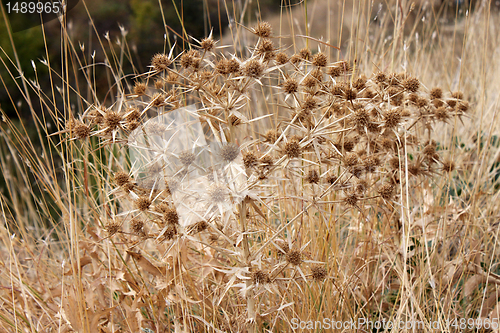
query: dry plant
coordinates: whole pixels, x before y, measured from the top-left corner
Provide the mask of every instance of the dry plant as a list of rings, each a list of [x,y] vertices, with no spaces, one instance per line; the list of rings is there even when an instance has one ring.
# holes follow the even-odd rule
[[[375,4],[352,2],[352,16],[358,17],[359,29],[352,29],[347,48],[338,49],[329,42],[296,33],[292,45],[283,45],[275,28],[262,20],[250,27],[233,25],[233,47],[227,48],[211,36],[201,40],[186,37],[183,51],[166,41],[166,51],[153,55],[147,73],[123,74],[123,59],[130,58],[125,30],[115,46],[107,35],[108,49],[103,67],[82,55],[61,20],[63,50],[73,57],[65,57],[64,72],[58,73],[46,60],[32,67],[46,66],[60,86],[40,87],[35,80],[26,80],[13,58],[4,63],[25,93],[28,109],[32,98],[39,99],[42,110],[31,109],[37,138],[30,138],[24,125],[3,116],[1,163],[6,186],[0,202],[2,207],[0,295],[0,330],[8,332],[275,332],[318,328],[318,323],[363,320],[423,323],[422,331],[431,331],[436,322],[442,325],[440,331],[458,331],[463,323],[480,331],[491,331],[478,325],[499,320],[498,209],[499,142],[496,134],[499,79],[497,15],[485,5],[455,21],[455,38],[436,22],[432,31],[404,28],[410,13],[419,22],[429,9],[398,1],[395,11],[378,12],[380,24],[369,21]],[[100,101],[93,77],[97,70],[106,70],[113,81],[107,98]],[[282,17],[292,17],[302,8],[308,18],[306,0],[298,10],[284,5]],[[83,77],[88,86],[71,85]],[[455,44],[461,44],[457,63]]]

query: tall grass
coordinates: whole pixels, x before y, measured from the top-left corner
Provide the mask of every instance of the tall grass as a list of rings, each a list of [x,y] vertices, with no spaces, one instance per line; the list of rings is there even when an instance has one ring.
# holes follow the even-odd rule
[[[121,35],[99,37],[104,58],[102,63],[70,36],[66,21],[61,19],[61,69],[53,68],[48,60],[34,62],[32,68],[18,68],[19,61],[3,53],[2,62],[26,98],[22,106],[31,112],[33,124],[3,116],[0,160],[5,183],[1,198],[0,329],[6,332],[249,332],[328,331],[325,320],[422,323],[421,331],[456,331],[462,328],[486,332],[500,317],[497,286],[500,282],[498,242],[499,109],[498,14],[484,1],[471,10],[398,1],[386,3],[305,1],[295,5],[286,0],[274,25],[268,24],[235,5],[230,15],[235,21],[226,37],[195,40],[182,31],[151,59],[147,73],[123,72],[131,56],[124,28]],[[49,69],[54,85],[44,87],[22,75],[29,70],[36,72],[41,65]],[[110,86],[95,82],[96,71],[107,71]],[[392,331],[415,331],[407,326]]]

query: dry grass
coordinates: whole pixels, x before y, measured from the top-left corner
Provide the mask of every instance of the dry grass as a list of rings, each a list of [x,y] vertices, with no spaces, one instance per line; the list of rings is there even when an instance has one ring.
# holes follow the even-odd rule
[[[297,322],[360,321],[424,322],[426,332],[439,322],[443,332],[457,331],[465,320],[466,326],[499,320],[498,180],[499,170],[498,117],[500,80],[498,14],[483,5],[467,15],[458,13],[453,23],[438,23],[443,10],[397,2],[374,12],[375,3],[353,2],[343,10],[324,5],[342,20],[327,22],[334,32],[309,31],[312,9],[325,4],[305,1],[293,8],[284,5],[278,26],[245,22],[232,26],[230,48],[212,39],[192,40],[181,53],[171,44],[152,58],[148,73],[122,73],[123,61],[129,57],[125,33],[106,55],[105,67],[80,54],[62,22],[62,51],[70,55],[61,72],[42,62],[62,84],[40,88],[36,82],[18,78],[29,109],[31,99],[39,99],[43,110],[31,109],[38,137],[30,139],[23,125],[3,116],[0,162],[6,185],[1,199],[0,328],[1,332],[290,332]],[[98,100],[93,75],[96,70],[107,70],[112,81],[107,100]],[[432,23],[430,28],[416,25],[423,17]],[[170,121],[188,120],[173,131]],[[351,26],[347,35],[342,35],[343,21]],[[88,84],[74,86],[75,75]]]

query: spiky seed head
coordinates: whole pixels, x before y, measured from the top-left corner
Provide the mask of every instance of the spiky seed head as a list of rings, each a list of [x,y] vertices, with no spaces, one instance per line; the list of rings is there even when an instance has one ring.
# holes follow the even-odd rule
[[[156,93],[152,96],[151,100],[152,106],[159,107],[163,105],[167,96],[163,93]]]
[[[286,256],[286,260],[291,264],[295,266],[299,266],[302,262],[302,253],[298,250],[291,250],[287,252]]]
[[[359,199],[356,193],[354,192],[349,192],[351,193],[347,193],[345,198],[343,200],[345,204],[349,206],[354,207],[356,206]]]
[[[376,96],[375,92],[371,89],[368,88],[364,90],[363,97],[367,99],[372,99],[376,97]]]
[[[104,226],[104,229],[110,237],[121,231],[121,225],[115,221],[111,221]]]
[[[141,236],[145,236],[144,225],[144,221],[143,221],[139,219],[133,219],[131,222],[131,232],[136,235]]]
[[[223,145],[219,153],[221,158],[224,160],[222,161],[228,162],[228,163],[233,161],[238,157],[240,153],[240,149],[237,145],[233,143],[228,143],[230,144]]]
[[[379,187],[378,192],[381,197],[386,200],[388,200],[392,199],[394,191],[394,184],[390,183],[386,183]]]
[[[122,171],[115,172],[114,179],[117,185],[121,187],[127,184],[130,180],[130,178],[128,174]]]
[[[342,72],[342,74],[349,74],[352,70],[352,68],[348,61],[342,60],[339,64],[338,66],[341,68]]]
[[[285,80],[282,84],[283,90],[288,94],[292,94],[297,92],[298,90],[299,85],[296,79],[291,77],[289,77],[285,79]]]
[[[264,134],[265,142],[274,143],[278,138],[278,133],[276,130],[272,129],[270,129]]]
[[[284,52],[280,52],[276,54],[275,59],[275,60],[278,65],[282,65],[286,64],[289,60],[288,54],[287,56]]]
[[[140,211],[144,211],[148,210],[151,204],[151,200],[147,197],[143,196],[140,196],[137,200],[136,198],[135,204],[136,208],[140,210]]]
[[[269,155],[265,155],[260,158],[260,163],[262,164],[263,168],[270,168],[274,163],[274,162],[273,158]]]
[[[305,110],[309,110],[309,111],[314,109],[319,106],[317,105],[319,104],[318,99],[313,96],[307,95],[304,99],[302,107]]]
[[[456,106],[457,102],[455,99],[450,99],[445,102],[452,108],[454,108]]]
[[[287,142],[284,147],[284,153],[290,158],[297,158],[300,156],[301,152],[301,148],[299,142],[296,140],[292,140],[288,142]]]
[[[408,101],[412,102],[411,103],[416,105],[418,102],[420,98],[420,96],[419,95],[415,93],[411,93],[408,97]]]
[[[418,79],[414,77],[410,77],[403,81],[403,85],[406,90],[411,92],[415,93],[419,90],[420,84],[419,80]]]
[[[366,85],[367,80],[366,76],[362,75],[364,76],[362,76],[358,78],[354,81],[352,86],[359,91],[360,90],[364,89]]]
[[[141,112],[135,107],[128,109],[125,119],[128,122],[138,121],[139,120],[141,116]]]
[[[78,120],[77,120],[69,126],[72,131],[75,138],[78,139],[83,139],[88,138],[91,134],[91,127],[86,124]]]
[[[376,73],[375,77],[375,81],[380,84],[381,83],[383,83],[387,81],[387,75],[383,72],[380,72]]]
[[[437,120],[445,122],[449,119],[449,114],[447,108],[443,106],[439,107],[434,111],[434,116],[435,116]]]
[[[179,216],[175,208],[169,206],[163,213],[163,220],[168,224],[173,225],[177,225],[179,222]]]
[[[458,104],[457,109],[462,112],[464,112],[464,113],[468,111],[469,107],[469,103],[466,101],[460,101]]]
[[[253,28],[253,32],[258,36],[262,38],[267,38],[271,37],[272,33],[272,28],[270,23],[263,21],[261,22],[260,22]]]
[[[352,120],[355,126],[359,128],[363,128],[365,127],[371,122],[370,117],[367,110],[363,108],[362,108],[355,111],[352,117]]]
[[[123,120],[121,115],[118,113],[114,111],[108,110],[105,115],[104,118],[104,123],[107,128],[111,130],[115,129],[119,126],[121,121]]]
[[[463,92],[459,91],[454,91],[456,92],[452,92],[451,97],[460,100],[464,99],[463,98]]]
[[[224,58],[222,58],[216,63],[215,68],[216,72],[223,75],[229,74],[228,67],[228,60]]]
[[[309,89],[311,89],[315,87],[318,81],[318,80],[313,77],[309,75],[302,80],[302,85]]]
[[[165,241],[173,239],[177,233],[177,229],[176,226],[172,225],[170,225],[170,226],[166,228],[162,235],[162,240]]]
[[[208,223],[205,221],[199,221],[193,225],[193,229],[192,229],[195,233],[199,233],[204,231],[205,230],[209,227]]]
[[[227,68],[227,72],[230,74],[236,74],[240,72],[240,64],[238,60],[234,58],[230,59],[229,59],[226,64]]]
[[[296,65],[302,61],[302,59],[300,55],[299,54],[295,54],[289,59],[291,60],[289,60],[291,64]]]
[[[257,166],[258,162],[258,159],[253,152],[245,152],[243,156],[243,163],[246,168],[251,168]]]
[[[346,89],[346,88],[343,83],[338,83],[334,85],[333,85],[330,91],[333,96],[343,96],[344,94],[344,89]]]
[[[200,48],[204,50],[205,51],[209,52],[213,50],[215,46],[215,42],[212,37],[203,38],[200,44]]]
[[[223,203],[228,199],[228,195],[227,190],[224,186],[220,185],[213,185],[208,191],[209,198],[211,202],[215,204],[219,204]]]
[[[251,273],[251,279],[254,284],[265,284],[270,283],[270,279],[269,274],[261,270],[257,270]]]
[[[422,172],[424,171],[421,163],[419,162],[415,162],[417,163],[413,163],[408,166],[408,172],[413,175],[416,176],[418,176],[424,173]]]
[[[275,50],[274,43],[269,39],[261,39],[259,43],[257,49],[258,54],[264,54],[273,52]]]
[[[433,101],[432,99],[432,103],[436,109],[437,108],[444,106],[444,102],[440,99],[434,99]]]
[[[321,68],[315,68],[310,72],[310,76],[317,80],[318,82],[322,82],[323,80],[323,72]]]
[[[431,88],[430,95],[431,100],[439,99],[443,97],[443,93],[441,88],[436,87],[432,89]]]
[[[384,122],[384,127],[391,129],[397,127],[401,121],[402,120],[401,111],[399,108],[395,108],[387,111],[384,115],[384,119],[385,123]]]
[[[344,157],[344,164],[347,168],[351,168],[355,166],[360,164],[360,162],[358,154],[354,153],[346,153]]]
[[[299,51],[299,55],[301,59],[306,60],[310,60],[312,56],[312,52],[307,48],[303,48]]]
[[[428,104],[428,100],[426,98],[422,97],[418,98],[418,99],[416,103],[417,107],[422,108],[426,107]]]
[[[179,62],[182,67],[186,69],[190,67],[195,68],[195,69],[199,67],[199,55],[197,51],[195,50],[191,50],[181,55],[180,62]]]
[[[162,71],[167,70],[170,65],[172,62],[169,58],[167,54],[163,54],[159,53],[154,55],[151,62],[152,64],[153,69],[157,71]]]
[[[332,66],[334,67],[329,67],[327,70],[327,74],[332,77],[340,77],[338,76],[342,75],[343,69],[338,66]]]
[[[370,173],[375,171],[378,165],[379,167],[380,163],[380,159],[376,156],[370,156],[363,160],[365,171],[369,172]]]
[[[448,159],[442,162],[442,170],[445,172],[449,173],[455,170],[456,166],[454,162],[452,160]]]
[[[325,267],[321,265],[316,265],[312,267],[311,268],[311,276],[314,281],[318,281],[318,282],[322,281],[326,279],[328,273]]]
[[[392,169],[396,170],[400,168],[400,161],[398,157],[395,156],[389,159],[389,164]]]
[[[351,88],[347,88],[346,90],[345,88],[344,95],[345,99],[349,101],[355,100],[357,97],[357,92],[356,90]]]
[[[326,180],[328,184],[329,183],[331,185],[335,184],[337,182],[338,178],[338,177],[333,175],[329,175]]]
[[[358,194],[364,194],[365,192],[368,188],[368,182],[364,179],[359,179],[355,182],[354,187],[354,191]]]
[[[306,180],[308,183],[315,184],[319,183],[320,178],[317,170],[310,170],[307,175]]]
[[[184,166],[188,166],[192,164],[195,160],[196,159],[195,154],[189,151],[184,151],[179,154],[179,159]]]
[[[142,82],[135,82],[133,90],[133,93],[140,96],[144,95],[146,92],[146,84]]]
[[[251,59],[244,64],[243,71],[244,75],[254,78],[258,78],[262,76],[264,69],[264,65],[259,61],[255,59]]]
[[[314,55],[312,62],[313,65],[319,67],[324,67],[327,65],[328,61],[328,58],[325,53],[319,52],[318,53]]]

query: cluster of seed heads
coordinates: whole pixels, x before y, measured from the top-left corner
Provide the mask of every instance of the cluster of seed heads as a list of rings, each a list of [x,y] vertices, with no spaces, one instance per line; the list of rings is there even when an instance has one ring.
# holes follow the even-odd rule
[[[216,41],[209,37],[176,57],[171,54],[156,54],[151,61],[150,70],[133,82],[120,110],[98,105],[90,109],[78,120],[68,121],[67,130],[72,139],[86,140],[93,135],[116,144],[126,140],[130,132],[145,124],[146,115],[163,115],[189,102],[198,103],[200,119],[207,128],[216,129],[218,138],[225,137],[214,157],[228,163],[234,163],[241,154],[250,189],[257,197],[266,186],[279,183],[294,191],[291,196],[313,202],[317,193],[331,194],[332,200],[316,203],[328,210],[336,203],[345,208],[362,211],[365,203],[370,202],[398,211],[396,201],[407,181],[417,183],[433,175],[454,172],[458,164],[441,144],[433,140],[433,128],[468,113],[470,106],[461,92],[446,92],[439,88],[427,89],[413,73],[390,73],[377,71],[371,75],[360,73],[360,67],[347,60],[333,61],[322,51],[303,48],[293,55],[285,48],[277,48],[273,42],[271,25],[263,22],[249,30],[257,37],[247,56],[218,52]],[[172,196],[180,185],[182,173],[166,179],[166,190],[156,191],[135,181],[129,173],[117,171],[113,180],[133,204],[133,218],[128,222],[133,235],[169,242],[179,240],[183,232],[216,241],[227,231],[227,240],[236,233],[211,221],[200,219],[187,230],[182,230]],[[295,249],[301,244],[295,244],[280,251],[270,251],[292,270],[305,265],[303,251]],[[208,200],[217,206],[230,202],[227,187],[215,183],[206,189]],[[248,278],[256,285],[275,283],[266,272],[272,272],[277,268],[271,264],[261,269],[251,269]],[[183,151],[177,157],[183,168],[194,167],[196,155],[190,151]],[[329,276],[325,266],[317,265],[310,268],[313,281],[323,281]],[[251,226],[268,225],[268,221],[258,222],[259,214],[244,214]],[[121,226],[113,222],[103,227],[110,237],[121,232]],[[255,127],[247,126],[255,118],[267,114],[270,109],[274,115]],[[161,125],[152,123],[145,130],[161,134]],[[270,95],[277,101],[267,105]],[[273,206],[258,205],[261,211]],[[236,242],[227,242],[226,247],[235,246]],[[214,229],[220,233],[214,238]],[[265,95],[256,99],[258,93]]]

